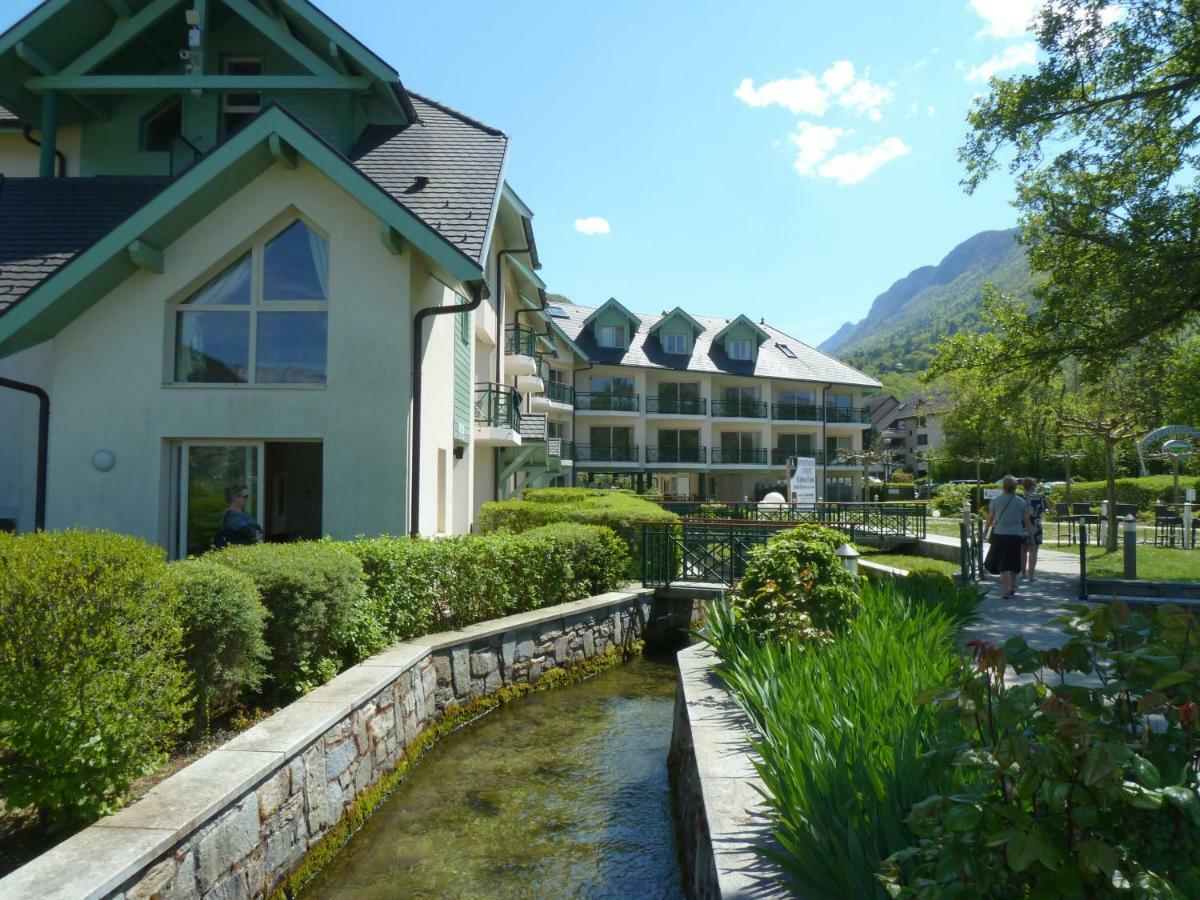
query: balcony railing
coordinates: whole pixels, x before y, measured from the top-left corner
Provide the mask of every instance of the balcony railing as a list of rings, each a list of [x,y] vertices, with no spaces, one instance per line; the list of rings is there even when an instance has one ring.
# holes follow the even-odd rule
[[[517,405],[515,389],[507,385],[485,384],[476,386],[474,404],[474,420],[477,425],[500,428],[508,428],[516,431],[520,431],[521,417]]]
[[[560,459],[567,461],[573,461],[575,458],[575,442],[568,440],[560,439]]]
[[[868,410],[860,408],[842,408],[827,406],[825,410],[825,422],[830,423],[870,424],[871,418]]]
[[[712,413],[713,417],[756,418],[767,418],[768,404],[764,401],[743,400],[725,401],[714,400],[712,404]]]
[[[697,415],[703,416],[707,414],[707,400],[703,398],[678,398],[646,397],[646,412],[650,414]]]
[[[574,396],[577,410],[625,412],[638,412],[640,408],[640,394],[578,393]]]
[[[766,448],[713,448],[711,455],[712,464],[747,464],[766,465],[768,453]]]
[[[821,421],[821,408],[811,404],[772,404],[772,419],[782,421]]]
[[[798,457],[815,458],[818,465],[822,465],[821,458],[823,455],[819,451],[806,449],[794,450],[776,448],[771,451],[771,461],[772,465],[782,467],[787,465],[790,458]]]
[[[574,405],[575,397],[575,392],[573,387],[564,383],[546,380],[545,385],[545,396],[551,401],[568,405]]]
[[[615,446],[580,444],[575,444],[575,460],[582,462],[598,462],[635,463],[639,462],[639,447],[635,445],[629,446]]]
[[[676,447],[646,447],[646,463],[704,464],[707,459],[707,447],[684,448]]]
[[[536,348],[537,335],[532,327],[519,325],[508,325],[505,329],[505,348],[507,354],[534,357]]]

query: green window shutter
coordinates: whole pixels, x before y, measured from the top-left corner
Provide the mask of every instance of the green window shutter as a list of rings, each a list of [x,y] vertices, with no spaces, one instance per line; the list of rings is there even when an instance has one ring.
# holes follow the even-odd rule
[[[455,320],[454,365],[455,388],[454,393],[454,430],[456,439],[468,441],[472,425],[471,343],[470,339],[472,316],[468,311],[458,315]],[[459,303],[465,305],[468,301],[460,296]]]

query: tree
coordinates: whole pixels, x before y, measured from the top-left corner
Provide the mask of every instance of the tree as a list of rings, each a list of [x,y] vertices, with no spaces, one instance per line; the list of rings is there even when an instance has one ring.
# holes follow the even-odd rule
[[[1010,298],[992,297],[990,314],[1008,338],[1003,343],[964,337],[973,353],[946,356],[943,366],[989,363],[1012,369],[1032,366],[1047,370],[1071,356],[1086,366],[1103,364],[1154,335],[1172,334],[1200,317],[1200,186],[1194,173],[1200,161],[1200,0],[1126,0],[1117,6],[1106,0],[1056,0],[1046,4],[1035,26],[1042,57],[1036,74],[992,81],[989,94],[977,101],[968,118],[972,131],[960,153],[967,170],[965,187],[972,192],[1007,158],[1017,179],[1022,235],[1033,268],[1047,276],[1033,291],[1038,304],[1032,311]]]

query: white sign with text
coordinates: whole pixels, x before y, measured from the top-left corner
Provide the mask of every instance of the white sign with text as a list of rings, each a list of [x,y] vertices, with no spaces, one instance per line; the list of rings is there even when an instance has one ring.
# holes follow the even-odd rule
[[[798,457],[794,460],[795,466],[790,486],[791,503],[806,506],[815,505],[817,499],[816,466],[815,458]]]

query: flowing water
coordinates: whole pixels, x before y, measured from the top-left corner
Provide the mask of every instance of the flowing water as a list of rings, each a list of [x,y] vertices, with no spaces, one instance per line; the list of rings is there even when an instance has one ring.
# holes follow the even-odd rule
[[[639,658],[579,684],[524,697],[441,741],[305,893],[307,898],[499,897],[682,898],[666,767],[672,725],[676,679],[673,658]]]

